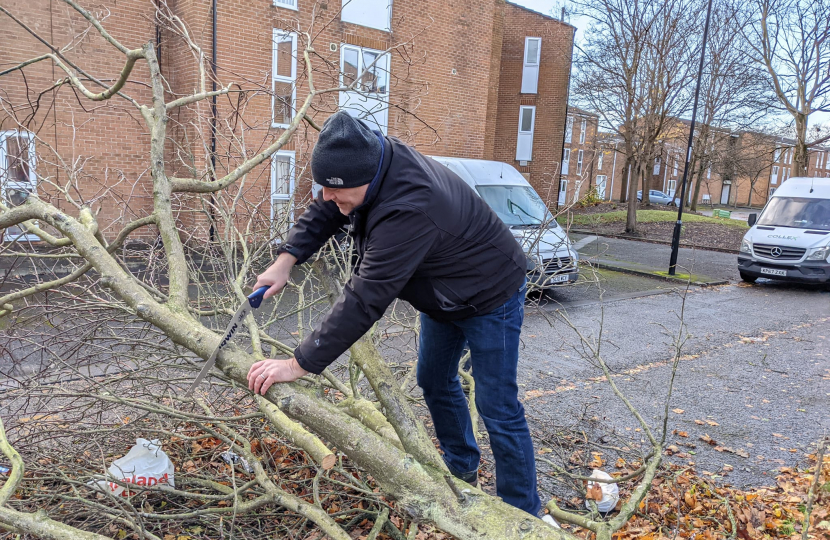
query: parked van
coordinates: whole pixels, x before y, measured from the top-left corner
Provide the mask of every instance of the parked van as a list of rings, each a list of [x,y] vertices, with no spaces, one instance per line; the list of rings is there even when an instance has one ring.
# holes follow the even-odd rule
[[[575,281],[578,277],[578,254],[572,247],[566,232],[558,224],[542,199],[524,177],[511,165],[500,162],[483,160],[429,156],[447,167],[473,188],[508,226],[516,239],[523,247],[528,259],[528,280],[538,287],[544,288]]]
[[[740,276],[744,281],[753,282],[760,277],[791,281],[814,283],[830,283],[830,179],[823,178],[795,177],[786,181],[776,190],[759,216],[750,213],[749,219],[750,229],[743,238],[738,259]]]

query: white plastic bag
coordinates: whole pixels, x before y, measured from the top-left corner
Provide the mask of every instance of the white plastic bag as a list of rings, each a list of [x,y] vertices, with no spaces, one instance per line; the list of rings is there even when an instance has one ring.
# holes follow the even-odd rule
[[[129,483],[141,486],[153,486],[164,484],[174,487],[174,465],[164,451],[162,451],[158,440],[147,440],[139,437],[136,443],[125,456],[114,461],[108,469],[110,476],[124,483]],[[126,497],[130,495],[128,490],[114,482],[107,482],[106,487],[112,495]]]
[[[613,511],[619,499],[619,489],[617,483],[591,482],[589,481],[586,488],[590,491],[596,484],[601,490],[602,496],[601,500],[596,501],[598,510],[603,513]],[[610,475],[603,471],[594,469],[591,475],[592,478],[607,480],[613,479]],[[586,499],[585,503],[587,508],[591,510],[590,499]]]

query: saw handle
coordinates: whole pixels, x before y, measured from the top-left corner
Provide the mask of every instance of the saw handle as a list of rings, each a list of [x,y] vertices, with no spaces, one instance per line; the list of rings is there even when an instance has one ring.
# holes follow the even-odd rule
[[[263,300],[263,296],[266,291],[271,287],[269,286],[262,286],[247,297],[249,302],[250,306],[255,309],[259,307]]]

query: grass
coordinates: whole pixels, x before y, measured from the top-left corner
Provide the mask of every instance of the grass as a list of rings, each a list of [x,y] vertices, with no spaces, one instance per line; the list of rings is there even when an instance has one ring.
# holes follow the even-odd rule
[[[568,216],[563,215],[559,217],[560,224],[565,225],[569,217],[572,221],[573,226],[586,226],[612,223],[625,222],[627,214],[625,210],[604,213],[592,214],[575,214]],[[649,210],[637,210],[637,223],[675,222],[677,217],[677,211]],[[693,214],[684,214],[683,223],[708,223],[719,224],[742,229],[749,229],[747,223],[739,220],[727,219],[721,219]]]

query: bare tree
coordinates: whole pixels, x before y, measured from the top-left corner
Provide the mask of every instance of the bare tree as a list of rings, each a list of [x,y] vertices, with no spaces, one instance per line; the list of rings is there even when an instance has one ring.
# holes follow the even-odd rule
[[[15,420],[0,429],[0,449],[13,467],[0,492],[0,527],[18,533],[58,539],[118,537],[161,538],[171,524],[196,522],[217,537],[250,526],[261,536],[292,536],[312,522],[329,537],[346,540],[349,526],[371,518],[373,539],[383,528],[397,538],[415,538],[422,523],[463,539],[537,539],[573,537],[450,475],[413,404],[413,363],[388,361],[395,352],[410,350],[418,329],[408,306],[393,304],[387,317],[351,348],[348,359],[317,376],[271,387],[263,398],[249,394],[246,376],[251,364],[267,356],[287,355],[335,300],[353,264],[349,244],[334,242],[293,276],[291,285],[259,315],[248,314],[242,333],[247,345],[222,348],[212,379],[191,398],[182,393],[220,342],[222,330],[258,269],[272,261],[290,220],[291,205],[272,201],[278,188],[262,188],[263,180],[286,181],[278,152],[288,144],[310,145],[317,125],[314,113],[334,110],[341,91],[372,95],[375,61],[348,77],[315,49],[315,31],[333,21],[316,17],[307,31],[298,31],[298,100],[290,105],[286,89],[235,75],[235,84],[221,82],[186,23],[164,3],[157,3],[156,20],[191,56],[198,83],[193,91],[178,95],[161,70],[153,40],[131,49],[111,35],[98,17],[72,0],[64,0],[78,30],[69,46],[55,47],[3,7],[2,12],[46,45],[48,51],[4,70],[0,76],[25,78],[26,70],[44,61],[52,64],[81,105],[118,103],[145,130],[147,173],[125,180],[126,195],[85,169],[84,158],[69,159],[39,135],[37,100],[23,99],[7,107],[8,119],[36,139],[43,160],[63,176],[42,176],[38,194],[23,189],[0,206],[0,229],[16,228],[47,243],[48,249],[36,249],[22,236],[2,246],[2,256],[35,272],[7,275],[0,304],[0,321],[9,328],[0,346],[9,359],[0,413]],[[181,465],[175,486],[140,486],[101,475],[108,461],[123,452],[123,440],[148,435],[164,440]],[[636,513],[660,465],[665,438],[655,437],[633,407],[632,412],[649,435],[649,446],[639,457],[642,466],[613,481],[627,484],[633,494],[616,517],[606,522],[594,510],[587,516],[549,506],[559,516],[608,538]],[[71,61],[65,51],[81,41],[99,46],[121,60],[121,74],[113,80],[98,78]],[[247,111],[262,98],[273,99],[287,119],[285,130],[259,139]],[[124,500],[99,490],[101,479],[127,489]],[[585,341],[599,367],[608,375],[596,341]],[[391,48],[405,59],[416,58],[409,42]],[[115,220],[98,219],[111,205],[120,208]],[[475,413],[474,377],[461,371],[472,392],[470,404]],[[334,508],[350,498],[361,505],[341,512]],[[227,101],[219,112],[207,104],[213,96]],[[101,193],[90,199],[87,183],[98,181]],[[393,510],[406,517],[402,524],[390,525]],[[380,105],[405,111],[405,104],[387,102]],[[147,205],[133,192],[147,192]]]
[[[747,4],[741,29],[752,51],[751,58],[767,72],[769,85],[777,98],[779,108],[792,117],[795,131],[794,176],[803,176],[807,174],[808,162],[808,148],[817,142],[808,140],[808,126],[811,113],[830,110],[830,16],[830,4],[825,0],[756,0]]]
[[[739,186],[748,186],[746,206],[752,207],[755,196],[763,196],[761,201],[766,201],[766,193],[758,192],[758,181],[770,174],[771,166],[777,161],[776,156],[779,150],[774,135],[760,131],[743,132],[729,148],[722,162],[723,167],[729,171],[736,184],[735,205],[739,204],[737,193]]]
[[[599,2],[577,2],[580,12],[592,20],[584,46],[579,48],[578,67],[575,75],[574,94],[591,109],[599,112],[606,127],[617,133],[623,141],[625,158],[622,181],[628,202],[627,233],[636,230],[637,187],[643,183],[642,202],[648,204],[648,188],[645,183],[657,151],[657,142],[671,116],[679,116],[687,106],[689,94],[686,84],[690,79],[690,55],[695,51],[693,20],[687,14],[694,11],[695,2],[690,0],[653,1],[649,0],[603,0]]]

